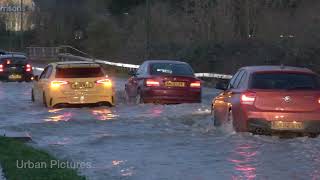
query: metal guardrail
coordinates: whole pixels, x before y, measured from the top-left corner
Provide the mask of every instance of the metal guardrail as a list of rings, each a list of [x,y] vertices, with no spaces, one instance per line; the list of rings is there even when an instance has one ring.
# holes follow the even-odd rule
[[[97,63],[113,66],[131,69],[138,69],[139,65],[120,63],[113,62],[99,59],[96,59],[88,54],[73,47],[68,45],[60,45],[62,46],[54,47],[28,47],[28,53],[29,57],[33,58],[41,58],[46,57],[57,58],[61,61],[80,61],[78,60],[87,61],[93,61]],[[232,75],[223,74],[211,73],[195,73],[195,76],[201,78],[209,78],[226,79],[231,79]],[[88,57],[77,56],[67,53],[65,53],[67,49],[69,49],[86,56]],[[42,68],[35,68],[35,69],[40,71],[44,69]],[[64,53],[61,53],[60,50],[64,50]]]
[[[73,60],[80,61],[78,60],[85,61],[92,61],[101,64],[105,64],[107,65],[119,67],[131,69],[138,69],[139,67],[139,65],[130,64],[122,63],[117,63],[99,59],[87,58],[79,56],[75,56],[70,54],[61,54],[58,56],[61,61],[75,61]],[[232,77],[232,75],[221,74],[213,73],[195,73],[195,76],[201,78],[208,78],[227,79],[231,79]]]

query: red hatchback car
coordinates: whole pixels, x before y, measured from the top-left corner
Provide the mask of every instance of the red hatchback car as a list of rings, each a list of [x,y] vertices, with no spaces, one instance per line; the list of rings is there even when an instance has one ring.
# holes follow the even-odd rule
[[[291,132],[316,134],[320,134],[320,79],[318,75],[310,70],[305,68],[278,66],[254,66],[241,68],[234,76],[226,89],[221,85],[217,85],[217,89],[225,90],[212,101],[212,113],[214,117],[214,123],[217,127],[228,121],[232,123],[236,131],[242,132],[247,131],[259,134],[271,134],[275,132]]]
[[[127,100],[132,102],[133,101],[137,103],[153,103],[168,104],[191,103],[201,103],[201,81],[194,76],[194,73],[190,65],[184,62],[177,61],[159,60],[145,61],[136,72],[131,73],[132,77],[128,80],[125,86],[125,91]]]

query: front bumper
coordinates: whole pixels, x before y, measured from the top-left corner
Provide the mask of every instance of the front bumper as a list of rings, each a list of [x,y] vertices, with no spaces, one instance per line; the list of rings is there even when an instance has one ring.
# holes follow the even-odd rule
[[[249,119],[248,122],[248,128],[249,132],[260,134],[269,134],[283,132],[287,132],[306,133],[314,133],[319,134],[320,132],[320,120],[310,120],[298,121],[303,123],[303,129],[299,129],[285,130],[272,129],[272,121],[269,121],[265,119]]]

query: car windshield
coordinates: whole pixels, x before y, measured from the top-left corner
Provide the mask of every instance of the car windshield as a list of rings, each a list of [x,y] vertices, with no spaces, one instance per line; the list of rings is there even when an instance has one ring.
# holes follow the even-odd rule
[[[89,78],[100,77],[104,76],[103,70],[99,67],[94,67],[96,68],[57,68],[56,77],[57,78]]]
[[[252,76],[251,83],[250,87],[253,89],[270,89],[291,90],[300,90],[298,89],[307,90],[309,89],[312,90],[320,89],[320,80],[318,76],[312,74],[294,73],[257,73]]]
[[[5,58],[1,59],[1,64],[9,64],[22,65],[27,63],[27,62],[26,58],[16,57],[13,57],[9,58]]]
[[[154,63],[156,64],[152,64],[151,67],[150,71],[151,75],[169,75],[186,76],[193,76],[194,74],[192,69],[189,65],[185,64],[164,63]]]

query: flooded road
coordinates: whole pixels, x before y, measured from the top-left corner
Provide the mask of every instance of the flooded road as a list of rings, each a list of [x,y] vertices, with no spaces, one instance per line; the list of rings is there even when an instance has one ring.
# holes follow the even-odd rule
[[[94,180],[196,180],[229,179],[320,179],[320,139],[305,138],[281,139],[276,137],[256,136],[244,133],[237,134],[225,127],[217,129],[213,127],[210,115],[210,101],[218,92],[213,89],[204,89],[203,103],[165,106],[159,105],[125,105],[122,95],[124,80],[117,79],[118,105],[113,108],[100,107],[96,108],[64,109],[46,109],[40,104],[32,104],[30,98],[31,84],[23,83],[0,83],[0,128],[13,131],[24,132],[29,132],[33,138],[35,147],[45,149],[58,158],[76,162],[90,162],[90,168],[80,169],[80,173]]]

